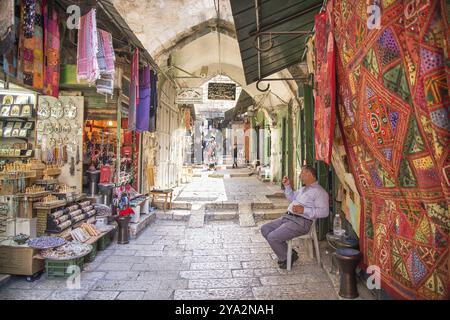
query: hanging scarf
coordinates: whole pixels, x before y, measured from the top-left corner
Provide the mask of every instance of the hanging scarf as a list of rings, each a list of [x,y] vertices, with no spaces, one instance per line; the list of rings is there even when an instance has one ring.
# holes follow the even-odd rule
[[[136,129],[136,108],[139,102],[139,49],[136,49],[133,55],[131,70],[130,94],[129,110],[128,123],[128,130],[132,131]]]
[[[19,39],[18,68],[18,77],[22,80],[24,84],[39,90],[43,89],[44,85],[44,78],[43,29],[43,23],[42,8],[40,2],[31,2],[27,0],[24,0],[21,12],[22,22],[22,26]],[[34,29],[32,34],[30,32],[30,15],[33,15]],[[31,34],[33,38],[28,38]]]
[[[36,13],[37,8],[36,7],[37,5],[36,0],[24,0],[23,3],[24,12],[23,19],[23,34],[26,38],[30,39],[34,37],[33,36],[35,31],[35,22],[37,11]]]
[[[151,97],[150,114],[150,118],[149,131],[151,132],[155,132],[156,130],[156,125],[157,107],[158,103],[157,96],[157,82],[158,80],[156,72],[152,71],[151,72]]]
[[[0,20],[0,56],[8,52],[12,49],[14,42],[15,35],[14,28],[15,21],[14,10],[14,0],[2,0],[0,3],[0,13],[1,11]]]
[[[140,95],[139,104],[136,113],[137,113],[136,120],[136,130],[141,132],[145,131],[149,131],[150,104],[151,103],[150,90],[150,85],[151,79],[150,71],[149,67],[144,67],[146,68],[141,69],[139,78],[140,82],[140,90],[139,97]]]
[[[100,79],[96,81],[97,92],[107,94],[113,94],[114,85],[115,61],[115,57],[112,40],[112,35],[106,31],[98,29],[98,45],[99,49],[97,55],[98,63],[100,71]]]
[[[55,9],[48,5],[48,0],[43,0],[44,11],[44,34],[45,56],[45,60],[44,79],[45,83],[44,88],[44,94],[56,97],[58,97],[59,93],[60,65],[60,35],[58,23],[58,15]]]
[[[89,84],[93,84],[100,77],[100,73],[97,56],[98,48],[98,38],[96,18],[96,9],[91,9],[88,13],[80,18],[80,28],[78,32],[77,61],[77,81],[86,80]]]

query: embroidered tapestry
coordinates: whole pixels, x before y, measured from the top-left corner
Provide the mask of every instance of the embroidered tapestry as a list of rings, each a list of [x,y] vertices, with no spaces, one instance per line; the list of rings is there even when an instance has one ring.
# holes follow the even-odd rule
[[[331,164],[332,148],[332,144],[334,132],[336,93],[335,70],[335,52],[333,34],[333,21],[332,17],[333,7],[333,1],[329,1],[325,12],[322,12],[315,16],[316,65],[315,82],[315,100],[314,123],[315,151],[316,160],[321,160],[328,164]]]
[[[373,265],[380,267],[383,289],[398,298],[407,299],[449,299],[449,272],[448,261],[450,220],[448,202],[450,193],[449,182],[449,138],[450,134],[449,107],[450,103],[445,61],[448,56],[448,30],[445,0],[415,1],[378,1],[381,14],[380,28],[370,28],[369,18],[366,1],[354,0],[335,1],[334,14],[338,72],[338,113],[347,151],[349,166],[352,170],[361,195],[362,205],[360,246],[367,266]]]
[[[44,94],[58,98],[59,94],[60,66],[60,34],[58,22],[58,14],[53,3],[46,0],[43,0],[44,24],[44,43],[45,57],[44,80]]]
[[[18,77],[22,80],[24,84],[40,90],[44,88],[44,59],[43,18],[41,1],[23,0],[21,7],[21,24],[19,40],[18,65]]]

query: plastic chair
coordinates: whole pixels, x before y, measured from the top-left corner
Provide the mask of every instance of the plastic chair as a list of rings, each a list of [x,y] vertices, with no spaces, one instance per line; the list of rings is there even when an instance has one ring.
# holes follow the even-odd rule
[[[313,258],[313,245],[315,250],[317,261],[320,268],[321,264],[319,246],[318,239],[316,229],[316,221],[315,219],[311,225],[310,232],[306,234],[292,239],[287,241],[288,246],[287,253],[287,270],[291,270],[292,264],[292,247],[293,241],[298,239],[301,240],[311,240],[311,243],[308,244],[308,250],[310,258]]]

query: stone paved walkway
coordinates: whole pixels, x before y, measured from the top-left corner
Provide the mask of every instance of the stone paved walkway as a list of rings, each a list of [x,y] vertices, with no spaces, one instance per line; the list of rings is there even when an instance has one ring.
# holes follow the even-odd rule
[[[239,226],[238,221],[218,221],[208,222],[201,228],[189,228],[186,221],[156,220],[135,240],[126,245],[112,244],[106,251],[101,251],[93,263],[87,264],[81,275],[81,289],[68,291],[65,280],[48,280],[45,275],[33,283],[28,283],[22,278],[14,277],[0,289],[0,300],[9,299],[89,299],[138,299],[232,299],[337,299],[335,291],[324,270],[317,267],[316,261],[307,258],[305,248],[299,248],[300,258],[294,265],[292,271],[280,270],[270,248],[259,232],[261,221],[257,226],[245,228]]]
[[[206,172],[197,171],[197,173],[202,173],[202,177],[194,177],[191,183],[187,184],[174,200],[176,201],[199,202],[237,202],[245,200],[262,201],[268,200],[264,196],[273,194],[281,190],[279,186],[268,183],[263,183],[254,176],[244,177],[229,177],[233,173],[248,171],[247,169],[230,169],[228,170],[221,170],[222,174],[226,175],[222,178],[207,177],[213,172],[204,171]]]

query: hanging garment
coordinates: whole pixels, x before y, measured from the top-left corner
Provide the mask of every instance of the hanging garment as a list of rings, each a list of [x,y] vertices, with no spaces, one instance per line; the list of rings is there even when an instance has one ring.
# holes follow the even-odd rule
[[[43,22],[42,7],[39,1],[34,2],[25,0],[21,9],[22,27],[20,30],[18,60],[18,78],[22,80],[25,85],[31,86],[36,89],[42,90],[44,86],[44,49]],[[30,22],[31,20],[34,24],[34,32],[30,32],[31,27]],[[33,19],[26,19],[27,15],[33,15]]]
[[[77,61],[77,81],[86,80],[89,84],[93,84],[100,76],[100,71],[97,58],[98,48],[98,38],[96,18],[96,9],[91,9],[88,13],[80,18],[80,28],[78,32]]]
[[[136,113],[136,130],[140,132],[149,131],[150,106],[151,101],[150,92],[151,77],[150,72],[150,67],[146,67],[140,70],[140,78],[139,76],[140,84],[140,90],[139,97],[140,95],[139,104]]]
[[[115,57],[112,40],[112,35],[104,30],[98,29],[98,51],[97,56],[100,73],[100,78],[96,81],[97,92],[107,94],[113,94],[114,86],[115,62]]]
[[[17,67],[18,49],[20,29],[20,19],[21,11],[19,10],[20,6],[20,0],[13,1],[14,22],[12,30],[14,35],[13,42],[1,59],[3,60],[3,70],[5,74],[11,76],[9,77],[17,78]]]
[[[33,38],[33,37],[35,30],[35,23],[37,12],[37,5],[38,5],[36,0],[23,0],[23,25],[22,30],[24,37],[29,39]]]
[[[315,158],[328,164],[331,164],[332,146],[334,133],[336,94],[335,67],[335,48],[333,34],[333,23],[332,12],[333,1],[329,1],[325,12],[319,13],[315,18],[316,46],[316,70],[315,77],[316,83],[315,92],[314,132],[315,144]]]
[[[157,97],[157,81],[158,81],[157,77],[157,73],[153,71],[151,71],[151,90],[150,88],[151,94],[150,114],[149,125],[149,131],[152,132],[156,132],[156,128],[157,124],[156,125],[157,109],[158,100]]]
[[[134,53],[133,56],[131,68],[130,96],[128,122],[128,131],[132,131],[136,130],[136,109],[138,105],[139,101],[139,49],[137,48]]]
[[[14,0],[2,0],[0,3],[0,12],[2,13],[0,16],[0,56],[7,53],[12,49],[14,42],[15,37],[15,33],[14,24],[15,26]]]
[[[306,44],[306,51],[307,49],[306,56],[307,66],[308,74],[314,74],[315,72],[315,58],[314,53],[315,43],[315,36],[310,36],[307,41]]]
[[[44,0],[43,2],[44,24],[44,43],[45,57],[44,80],[44,94],[58,98],[59,94],[60,66],[60,35],[58,21],[58,14],[55,8],[51,5],[49,5],[50,1]]]
[[[448,203],[450,195],[449,150],[450,124],[448,111],[449,89],[446,61],[448,54],[448,20],[445,0],[432,0],[424,2],[393,1],[388,5],[383,1],[382,22],[379,30],[366,25],[365,3],[360,6],[351,1],[335,1],[334,15],[337,58],[338,102],[339,122],[344,140],[348,162],[361,198],[361,212],[360,248],[365,266],[378,266],[381,273],[381,288],[397,299],[435,299],[448,300],[450,275],[448,265],[450,222]]]

